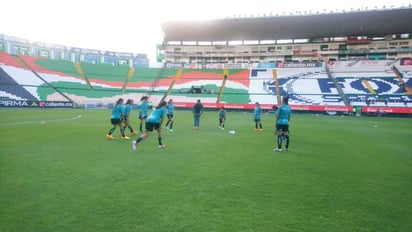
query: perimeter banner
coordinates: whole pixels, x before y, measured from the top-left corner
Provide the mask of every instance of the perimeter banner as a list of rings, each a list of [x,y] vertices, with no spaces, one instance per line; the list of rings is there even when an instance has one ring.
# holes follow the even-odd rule
[[[73,108],[74,106],[73,102],[55,101],[42,101],[22,100],[0,100],[0,108]]]
[[[299,111],[313,111],[334,112],[352,112],[353,107],[351,106],[330,106],[310,105],[290,105],[292,109],[292,110]],[[255,106],[255,104],[244,104],[216,103],[201,103],[203,104],[205,108],[215,108],[217,109],[223,106],[224,108],[231,109],[238,109],[253,110]],[[193,106],[194,104],[192,101],[191,103],[185,102],[174,102],[175,107],[189,108]],[[275,104],[260,104],[261,108],[265,110],[272,110],[274,105]]]
[[[318,112],[342,112],[342,113],[346,112],[348,113],[353,112],[353,106],[334,106],[328,105],[330,106],[312,105],[290,105],[293,111],[298,111],[305,112],[303,111]],[[391,114],[412,114],[412,107],[365,107],[360,108],[363,113],[378,113],[376,112]],[[219,103],[221,104],[213,103],[202,103],[205,108],[214,109],[218,109],[223,106],[227,109],[254,110],[255,104],[235,104]],[[175,107],[187,108],[191,108],[194,104],[193,102],[174,102]],[[272,110],[274,105],[272,104],[260,104],[261,108],[265,110]]]

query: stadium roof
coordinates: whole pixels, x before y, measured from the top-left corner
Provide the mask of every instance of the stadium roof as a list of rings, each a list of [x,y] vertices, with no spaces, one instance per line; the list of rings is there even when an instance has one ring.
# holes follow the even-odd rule
[[[174,21],[166,22],[161,25],[164,35],[164,41],[228,41],[251,40],[268,40],[291,39],[320,38],[324,38],[356,36],[379,37],[391,34],[412,34],[412,8],[400,8],[398,9],[350,12],[309,15],[299,15],[277,16],[249,18],[239,18],[223,19],[203,21]]]

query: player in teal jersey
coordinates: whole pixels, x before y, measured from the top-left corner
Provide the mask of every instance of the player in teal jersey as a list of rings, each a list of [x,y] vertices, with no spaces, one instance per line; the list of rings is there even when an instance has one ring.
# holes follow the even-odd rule
[[[282,105],[275,111],[276,117],[277,115],[276,124],[277,144],[277,148],[273,150],[278,152],[283,151],[281,150],[283,138],[285,141],[285,151],[288,151],[289,147],[289,125],[292,112],[291,113],[291,108],[288,103],[289,98],[288,96],[284,96],[282,101],[283,101]]]
[[[133,141],[132,146],[133,150],[136,150],[139,143],[144,139],[148,137],[153,130],[157,130],[158,134],[158,147],[163,149],[166,145],[162,143],[162,133],[161,126],[163,122],[163,120],[167,112],[166,108],[167,102],[163,101],[151,112],[150,116],[147,117],[146,126],[145,132],[141,135],[139,137],[136,141]]]
[[[219,129],[220,127],[223,131],[225,129],[226,113],[225,108],[222,106],[219,111],[218,113],[219,117]]]
[[[254,130],[256,131],[260,130],[258,131],[263,131],[263,127],[261,121],[261,116],[262,110],[259,103],[257,102],[256,101],[255,106],[253,112],[254,116],[255,128]]]
[[[138,116],[140,121],[139,128],[139,129],[142,134],[143,130],[143,126],[146,121],[146,120],[148,116],[148,111],[149,107],[148,100],[148,96],[142,96],[140,101],[141,101],[139,108],[140,108],[139,114]]]
[[[113,126],[110,130],[108,134],[105,136],[109,139],[114,139],[114,137],[112,135],[115,130],[117,126],[119,126],[122,138],[123,139],[129,139],[129,137],[125,136],[124,131],[124,127],[122,127],[122,123],[124,119],[125,112],[123,102],[124,102],[123,98],[119,98],[116,102],[112,110],[111,119],[111,123]]]
[[[132,135],[136,135],[137,133],[137,132],[133,130],[132,126],[130,124],[130,114],[132,106],[134,102],[132,99],[128,99],[126,102],[125,107],[124,124],[124,130],[125,132],[128,127]]]
[[[172,132],[173,131],[174,115],[174,111],[175,105],[174,107],[173,101],[174,100],[170,99],[166,107],[167,111],[167,116],[168,120],[165,126],[166,128],[167,129]]]

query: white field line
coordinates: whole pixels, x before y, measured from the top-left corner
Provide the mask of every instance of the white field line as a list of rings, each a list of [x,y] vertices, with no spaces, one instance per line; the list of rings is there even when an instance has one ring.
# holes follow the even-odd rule
[[[0,126],[20,125],[25,124],[39,124],[53,122],[58,122],[71,121],[79,119],[83,116],[79,115],[78,116],[70,118],[53,119],[49,120],[45,120],[29,121],[25,121],[9,123],[0,123]]]

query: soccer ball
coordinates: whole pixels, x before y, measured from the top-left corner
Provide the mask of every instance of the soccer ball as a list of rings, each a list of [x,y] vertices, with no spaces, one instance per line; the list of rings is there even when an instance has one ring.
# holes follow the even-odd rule
[[[236,132],[234,130],[230,130],[229,133],[231,135],[235,135]]]

